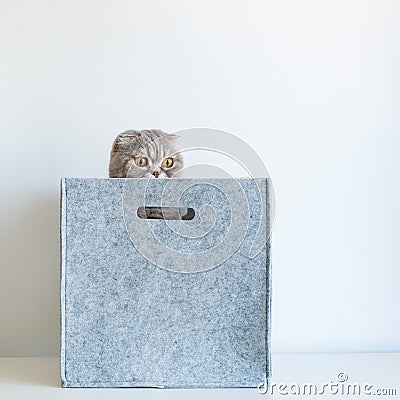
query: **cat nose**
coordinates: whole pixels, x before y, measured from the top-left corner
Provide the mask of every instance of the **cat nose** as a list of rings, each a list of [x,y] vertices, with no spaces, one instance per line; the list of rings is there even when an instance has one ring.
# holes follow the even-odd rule
[[[155,171],[151,174],[154,175],[155,178],[158,178],[159,174],[159,172],[157,171]]]

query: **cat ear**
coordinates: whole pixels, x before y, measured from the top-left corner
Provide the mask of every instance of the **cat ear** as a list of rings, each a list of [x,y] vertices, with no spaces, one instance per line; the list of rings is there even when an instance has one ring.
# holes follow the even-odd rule
[[[137,136],[135,133],[131,132],[124,132],[120,134],[115,138],[113,148],[115,150],[117,150],[124,147],[128,144],[131,143],[133,138]]]
[[[179,135],[173,134],[168,134],[168,138],[169,137],[174,140],[178,139],[179,137]]]

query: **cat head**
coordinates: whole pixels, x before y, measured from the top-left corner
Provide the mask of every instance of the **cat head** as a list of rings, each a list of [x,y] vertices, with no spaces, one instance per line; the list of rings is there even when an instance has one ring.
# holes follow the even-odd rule
[[[139,131],[129,130],[118,135],[114,141],[110,157],[110,164],[109,173],[110,177],[135,178],[170,178],[182,170],[183,166],[183,157],[176,149],[176,142],[177,136],[158,130],[145,130]]]

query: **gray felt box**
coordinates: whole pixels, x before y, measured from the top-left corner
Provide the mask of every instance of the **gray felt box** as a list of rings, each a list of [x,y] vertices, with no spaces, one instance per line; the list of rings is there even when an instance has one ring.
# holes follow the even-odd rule
[[[64,387],[145,387],[190,388],[256,387],[270,377],[270,311],[271,297],[270,224],[270,181],[266,179],[131,179],[63,178],[61,182],[61,326],[61,378]],[[137,216],[138,206],[192,207],[196,214],[192,220],[178,220],[142,219]]]

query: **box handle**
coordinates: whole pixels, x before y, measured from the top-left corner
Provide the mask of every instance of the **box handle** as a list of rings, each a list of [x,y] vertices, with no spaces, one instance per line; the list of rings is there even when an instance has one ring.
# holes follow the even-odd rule
[[[195,217],[195,212],[193,208],[179,207],[153,207],[155,206],[149,207],[142,206],[137,209],[137,216],[142,219],[147,219],[170,220],[191,220]]]

